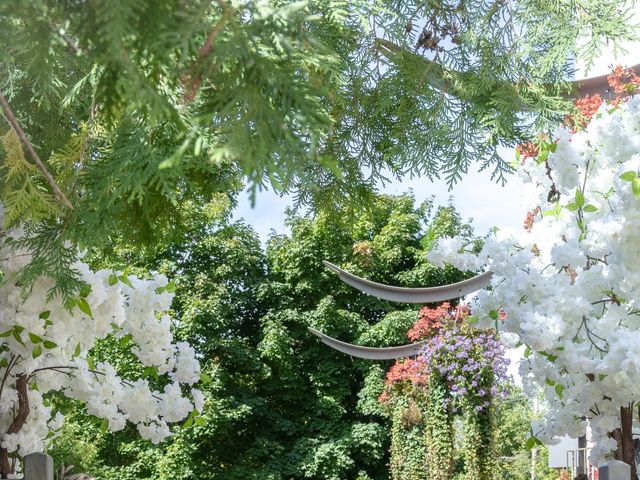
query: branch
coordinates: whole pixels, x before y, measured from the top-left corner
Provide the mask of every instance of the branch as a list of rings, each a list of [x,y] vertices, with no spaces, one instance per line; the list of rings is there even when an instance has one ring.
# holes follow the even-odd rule
[[[5,434],[13,434],[18,432],[23,427],[30,412],[28,397],[28,378],[26,374],[20,374],[17,378],[16,385],[16,389],[18,397],[18,411]],[[8,452],[7,448],[0,447],[0,473],[4,479],[10,474],[14,472],[9,462]]]
[[[376,43],[381,53],[391,61],[395,61],[395,57],[400,55],[409,57],[424,64],[426,69],[425,76],[427,83],[436,89],[452,95],[464,100],[468,95],[455,87],[449,79],[461,78],[473,74],[473,72],[467,71],[462,72],[451,69],[408,50],[403,47],[385,39],[377,38]],[[607,75],[569,82],[572,87],[573,97],[583,97],[587,95],[599,94],[606,97],[610,91]],[[519,95],[517,86],[505,80],[498,88],[507,91],[511,90],[515,96],[516,107],[521,111],[533,111],[532,107]],[[640,63],[630,68],[637,73],[640,73]],[[542,85],[547,89],[551,85]]]
[[[62,191],[49,171],[44,163],[40,158],[32,145],[28,139],[25,133],[16,119],[4,95],[0,91],[0,103],[1,104],[8,122],[28,150],[35,163],[49,184],[53,192],[66,207],[73,210],[73,206]]]
[[[213,45],[213,43],[217,37],[222,31],[228,22],[229,14],[228,9],[225,3],[219,1],[223,9],[223,14],[213,27],[205,42],[198,52],[197,58],[191,69],[193,72],[199,64],[207,57],[210,55]],[[182,81],[183,85],[186,89],[183,98],[185,102],[190,103],[194,99],[200,88],[203,78],[202,72],[201,72],[190,78],[186,75],[183,76]]]
[[[17,362],[19,357],[12,354],[12,355],[8,363],[0,385],[0,397],[1,399],[4,387],[4,386],[12,368],[15,366],[15,362]]]

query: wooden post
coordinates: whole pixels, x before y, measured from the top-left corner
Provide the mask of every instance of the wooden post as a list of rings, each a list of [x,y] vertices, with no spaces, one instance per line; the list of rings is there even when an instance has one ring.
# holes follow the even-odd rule
[[[631,480],[631,466],[623,461],[617,460],[612,460],[599,467],[599,480]]]
[[[52,457],[44,453],[32,453],[24,457],[24,480],[54,480],[54,475],[53,461]]]

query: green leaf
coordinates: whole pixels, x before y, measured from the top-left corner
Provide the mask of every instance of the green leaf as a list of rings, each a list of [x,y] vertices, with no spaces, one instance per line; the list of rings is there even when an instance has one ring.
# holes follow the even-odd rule
[[[569,211],[574,211],[578,210],[579,207],[578,206],[576,203],[570,203],[565,206]]]
[[[6,331],[2,333],[0,333],[0,337],[6,338],[12,335],[14,330],[13,331],[13,327],[12,329]]]
[[[549,145],[549,150],[553,153],[555,153],[557,149],[557,143],[554,142]]]
[[[20,334],[16,328],[14,327],[13,331],[12,329],[13,336],[16,340],[19,343],[23,346],[26,347],[26,346],[20,335]]]
[[[541,150],[537,158],[537,163],[539,164],[543,163],[548,160],[549,154],[549,150],[545,149],[546,150]]]
[[[88,284],[84,284],[80,290],[79,294],[82,299],[86,298],[91,292],[91,286]]]
[[[579,189],[577,189],[575,195],[575,204],[579,207],[581,207],[585,205],[585,198],[581,190]]]
[[[39,318],[45,320],[49,318],[50,314],[50,310],[45,310],[47,311],[44,311],[39,314]]]
[[[633,171],[628,171],[624,173],[619,177],[619,178],[625,181],[631,182],[632,181],[637,178],[637,172]]]
[[[597,210],[599,209],[595,206],[591,204],[588,204],[584,206],[583,211],[591,213],[599,211]]]
[[[32,352],[32,356],[34,359],[39,357],[42,353],[42,348],[40,345],[36,345],[33,350]]]
[[[203,143],[204,137],[200,136],[198,136],[194,144],[194,156],[197,157],[200,155]]]
[[[192,426],[194,422],[194,417],[191,415],[189,415],[189,416],[182,426],[184,428],[188,428]]]
[[[118,278],[119,280],[130,288],[134,288],[133,287],[129,279],[126,275],[120,275]]]
[[[80,310],[90,317],[93,317],[93,315],[89,305],[85,298],[80,298],[78,301],[78,306]]]
[[[64,303],[64,305],[65,309],[70,310],[71,310],[77,305],[78,301],[74,298],[68,298]]]
[[[562,399],[564,387],[560,384],[556,384],[555,387],[555,391],[559,398]]]
[[[636,199],[640,196],[640,179],[638,178],[634,178],[632,182],[632,190],[633,194]]]
[[[195,424],[199,426],[203,426],[206,425],[206,421],[204,417],[200,416],[199,416],[195,418]]]
[[[528,438],[525,444],[525,447],[529,450],[533,449],[535,447],[536,443],[536,438],[532,436]]]
[[[107,434],[109,424],[107,419],[103,419],[100,426],[101,433],[105,434],[106,432]]]
[[[108,283],[110,286],[114,286],[118,281],[118,276],[115,274],[111,274],[108,279]]]
[[[524,352],[524,357],[526,358],[530,357],[532,353],[532,350],[528,344]]]
[[[39,336],[33,333],[29,332],[29,338],[31,342],[32,343],[36,344],[42,342],[42,338]]]
[[[57,344],[54,342],[49,340],[45,340],[43,343],[43,346],[48,349],[52,349],[57,347]]]
[[[495,310],[491,310],[489,313],[489,317],[494,320],[497,320],[499,317],[499,315],[497,311]]]
[[[468,323],[472,324],[476,323],[479,319],[477,315],[472,315],[467,318]]]
[[[556,382],[550,379],[546,379],[545,382],[547,385],[552,386],[556,385]]]
[[[148,377],[152,377],[156,379],[157,381],[159,378],[159,374],[156,367],[146,367],[143,372],[143,376]]]
[[[207,373],[203,372],[201,372],[200,377],[200,381],[205,383],[209,383],[211,382],[211,378]]]
[[[81,347],[80,343],[77,343],[77,344],[74,351],[72,358],[77,358],[81,353]]]

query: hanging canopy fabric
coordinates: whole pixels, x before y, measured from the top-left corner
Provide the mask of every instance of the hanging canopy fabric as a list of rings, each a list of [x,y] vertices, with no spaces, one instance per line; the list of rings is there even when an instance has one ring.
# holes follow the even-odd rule
[[[453,299],[457,299],[486,287],[490,285],[492,272],[486,272],[464,281],[442,286],[418,288],[408,288],[381,284],[364,279],[350,273],[327,261],[323,261],[324,265],[338,274],[344,282],[363,292],[385,300],[406,303],[418,304],[442,302]]]
[[[322,342],[336,350],[354,357],[372,360],[389,360],[406,357],[417,356],[426,342],[424,341],[402,346],[381,348],[359,346],[340,341],[309,327],[309,331],[320,338]]]
[[[344,282],[363,292],[385,300],[407,303],[432,303],[455,299],[489,286],[493,273],[486,272],[467,280],[443,286],[419,288],[409,288],[385,285],[361,278],[346,271],[327,261],[323,261],[324,265],[338,274]],[[322,342],[336,350],[354,357],[372,360],[389,360],[418,355],[423,346],[425,341],[400,346],[380,348],[360,346],[338,340],[309,327],[310,332],[320,338]]]

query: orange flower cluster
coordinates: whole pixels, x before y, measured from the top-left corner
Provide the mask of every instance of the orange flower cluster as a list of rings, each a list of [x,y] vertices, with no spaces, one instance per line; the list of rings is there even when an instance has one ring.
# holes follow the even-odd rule
[[[614,90],[616,94],[620,94],[627,96],[637,93],[640,82],[640,76],[637,75],[633,69],[630,68],[624,69],[620,64],[614,68],[612,73],[607,78],[609,84]]]
[[[428,378],[425,372],[424,363],[418,360],[409,358],[402,361],[397,361],[389,370],[386,375],[385,388],[382,394],[378,397],[378,401],[383,403],[389,399],[389,394],[394,385],[401,382],[410,382],[414,385],[426,385],[428,381]]]
[[[534,158],[538,156],[539,150],[535,144],[531,142],[527,142],[515,147],[520,154],[522,159],[520,164],[523,164],[527,158]]]
[[[535,209],[527,213],[523,226],[525,230],[526,231],[530,232],[532,230],[536,217],[540,212],[540,207],[536,207]]]
[[[433,309],[426,306],[419,310],[418,319],[412,328],[407,333],[409,340],[414,341],[435,335],[442,326],[442,322],[444,318],[449,317],[449,313],[451,308],[449,302],[445,302]]]
[[[570,127],[571,133],[576,133],[577,131],[585,128],[596,113],[602,104],[604,100],[597,94],[592,96],[587,95],[583,98],[576,100],[575,104],[581,114],[579,118],[577,119],[569,115],[565,119],[565,124]]]

